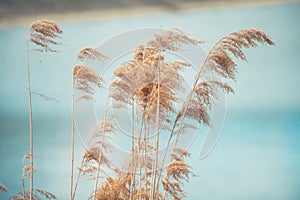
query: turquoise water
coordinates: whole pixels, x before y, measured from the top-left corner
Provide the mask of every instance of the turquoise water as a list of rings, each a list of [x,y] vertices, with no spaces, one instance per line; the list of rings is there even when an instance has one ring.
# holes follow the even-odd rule
[[[205,199],[219,200],[246,199],[288,199],[295,200],[300,199],[299,185],[300,181],[300,106],[300,64],[299,60],[300,46],[300,26],[298,20],[300,16],[300,3],[279,5],[225,9],[183,11],[153,16],[150,12],[142,16],[117,18],[84,22],[64,23],[60,25],[64,31],[64,46],[60,48],[61,53],[40,56],[33,54],[32,67],[32,89],[54,97],[60,102],[47,102],[34,95],[34,119],[36,166],[35,183],[36,187],[48,189],[63,200],[68,198],[70,147],[70,120],[71,68],[76,62],[74,58],[79,49],[87,45],[97,45],[114,35],[124,31],[144,27],[165,27],[176,26],[190,33],[196,38],[212,41],[203,46],[206,50],[222,36],[236,30],[255,27],[262,29],[269,34],[276,43],[276,47],[262,47],[246,51],[248,63],[237,62],[240,66],[238,82],[235,86],[236,94],[227,97],[227,114],[221,138],[213,152],[204,160],[198,160],[199,146],[203,138],[200,134],[192,148],[193,156],[191,162],[198,176],[192,179],[186,187],[188,200]],[[22,159],[28,148],[28,106],[26,90],[26,58],[25,49],[26,27],[0,29],[0,51],[1,67],[0,80],[1,84],[0,125],[0,181],[8,187],[11,195],[21,189]],[[82,181],[77,199],[87,199],[90,183]],[[84,149],[77,138],[76,158],[78,163]],[[0,199],[8,199],[9,194],[0,193]]]

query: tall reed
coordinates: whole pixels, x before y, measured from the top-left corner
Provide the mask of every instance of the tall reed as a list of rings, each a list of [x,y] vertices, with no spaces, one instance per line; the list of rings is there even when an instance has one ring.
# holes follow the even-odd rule
[[[77,100],[84,99],[88,100],[92,99],[95,92],[94,86],[95,87],[101,88],[103,81],[101,77],[96,74],[96,72],[87,67],[83,65],[76,65],[73,67],[72,80],[72,119],[71,150],[71,158],[70,191],[70,200],[74,199],[75,194],[78,182],[78,180],[76,184],[75,189],[73,192],[74,160],[74,154],[75,146],[74,148],[75,128],[75,90],[78,90],[84,93],[78,97]],[[107,57],[103,54],[93,47],[85,47],[77,54],[77,59],[81,61],[85,61],[100,60]]]
[[[60,35],[62,31],[55,22],[47,20],[39,20],[32,23],[29,29],[27,36],[26,44],[27,60],[27,89],[29,104],[29,126],[30,128],[29,133],[30,145],[29,149],[29,153],[24,155],[23,161],[22,163],[23,167],[22,174],[22,190],[13,195],[9,200],[22,200],[20,199],[40,200],[44,198],[51,200],[57,199],[55,195],[45,190],[38,188],[34,188],[34,173],[35,169],[33,159],[34,159],[33,142],[33,123],[32,100],[32,94],[38,95],[43,98],[47,101],[58,101],[55,99],[38,92],[33,92],[31,89],[31,81],[30,58],[30,50],[41,52],[59,52],[53,48],[53,46],[63,44],[57,39],[61,38]],[[26,182],[29,178],[29,189],[26,189]],[[34,44],[32,45],[36,48],[30,48],[30,44]],[[25,163],[29,160],[29,165]]]
[[[30,128],[29,133],[30,131],[30,149],[29,153],[30,161],[30,166],[29,170],[30,174],[30,187],[29,200],[33,200],[33,188],[34,190],[33,181],[33,173],[34,169],[33,158],[33,129],[32,98],[31,94],[32,94],[31,90],[30,57],[30,51],[29,44],[32,43],[38,48],[32,50],[43,52],[57,52],[57,50],[53,49],[52,45],[58,45],[62,44],[56,40],[61,37],[59,36],[62,32],[62,31],[55,22],[50,21],[46,20],[39,20],[32,23],[29,29],[28,34],[28,38],[26,42],[27,56],[27,80],[28,88],[27,88],[29,104],[29,117],[30,121],[29,122]]]

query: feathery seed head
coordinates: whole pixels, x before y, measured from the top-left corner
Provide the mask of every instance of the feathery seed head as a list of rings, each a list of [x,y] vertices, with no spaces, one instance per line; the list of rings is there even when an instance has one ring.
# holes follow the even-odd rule
[[[86,47],[82,49],[80,49],[82,50],[78,53],[77,58],[82,61],[87,60],[101,60],[105,58],[109,58],[106,56],[97,49],[93,47]]]
[[[63,43],[57,41],[58,38],[60,38],[60,33],[61,35],[62,31],[55,22],[46,20],[38,20],[33,23],[30,27],[29,32],[29,37],[28,41],[33,43],[39,47],[39,48],[35,50],[46,52],[50,51],[51,52],[56,52],[58,51],[54,49],[50,46],[55,45],[59,45]]]
[[[87,94],[88,95],[93,95],[95,91],[95,87],[101,88],[102,86],[103,79],[99,76],[98,76],[96,72],[87,67],[83,65],[75,65],[72,70],[73,72],[73,77],[75,85],[75,88]],[[87,99],[87,97],[85,94],[85,99]]]

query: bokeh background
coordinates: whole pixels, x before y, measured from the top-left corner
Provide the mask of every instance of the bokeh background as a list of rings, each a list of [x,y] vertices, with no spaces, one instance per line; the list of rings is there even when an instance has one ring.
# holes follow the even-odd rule
[[[134,0],[92,1],[8,0],[0,0],[0,59],[1,63],[0,84],[0,182],[9,187],[10,193],[0,192],[0,199],[7,199],[21,189],[22,159],[29,149],[29,128],[26,67],[26,40],[28,28],[31,22],[37,19],[54,19],[64,31],[63,38],[64,46],[59,47],[60,54],[47,54],[31,53],[32,77],[32,90],[56,98],[58,102],[46,101],[38,96],[33,96],[34,118],[35,165],[37,169],[35,176],[35,187],[46,189],[57,195],[58,199],[68,199],[69,183],[71,127],[71,68],[76,63],[75,56],[82,47],[89,45],[95,46],[122,32],[143,27],[179,27],[196,38],[209,41],[202,46],[207,51],[220,37],[237,30],[256,27],[263,30],[270,35],[277,45],[270,47],[264,46],[253,49],[245,50],[248,59],[247,63],[238,61],[239,71],[237,82],[234,86],[236,93],[226,99],[226,116],[221,138],[212,153],[204,160],[199,159],[199,147],[203,139],[203,132],[199,131],[199,137],[191,148],[193,155],[190,161],[197,175],[186,186],[187,200],[205,199],[218,200],[252,199],[263,200],[296,200],[300,199],[300,76],[300,39],[300,1],[278,1],[274,0],[262,1],[195,1],[138,1]],[[82,180],[78,193],[78,199],[87,199],[91,190],[88,182]],[[84,148],[76,137],[76,163],[78,167]]]

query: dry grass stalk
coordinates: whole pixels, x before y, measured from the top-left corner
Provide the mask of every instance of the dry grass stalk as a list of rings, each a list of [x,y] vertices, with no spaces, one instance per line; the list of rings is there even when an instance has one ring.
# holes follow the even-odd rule
[[[166,199],[166,195],[167,193],[177,200],[183,199],[185,196],[185,194],[182,188],[184,184],[184,182],[188,182],[190,177],[190,176],[194,176],[194,174],[191,169],[191,168],[184,160],[184,158],[189,157],[190,157],[191,154],[187,151],[181,148],[174,148],[172,153],[171,155],[173,159],[167,166],[166,171],[166,177],[162,180],[164,191],[164,199]]]
[[[274,45],[274,43],[269,37],[269,36],[262,31],[258,29],[247,29],[235,32],[234,32],[220,39],[211,49],[208,55],[201,71],[199,75],[199,78],[204,75],[204,72],[209,71],[215,72],[218,75],[224,78],[227,78],[235,80],[237,71],[236,64],[232,59],[229,52],[233,54],[237,59],[247,60],[241,48],[257,47],[259,43],[263,44]]]
[[[31,174],[35,172],[33,171],[37,171],[35,170],[37,169],[31,166],[25,166],[24,165],[23,170],[22,176],[24,180],[31,177]]]
[[[58,38],[60,38],[60,33],[61,35],[62,31],[55,22],[50,21],[46,20],[38,20],[40,21],[35,21],[30,27],[28,33],[28,38],[26,43],[27,51],[27,74],[28,90],[27,88],[28,94],[29,103],[30,131],[30,155],[33,155],[33,136],[32,109],[32,104],[31,89],[30,66],[30,62],[29,57],[30,59],[29,50],[29,43],[32,43],[38,47],[37,51],[46,52],[58,52],[52,48],[52,45],[59,45],[62,43],[57,41]],[[30,182],[30,192],[31,194],[29,199],[32,200],[33,198],[33,173],[31,173]],[[31,168],[35,168],[33,166],[33,157],[31,156],[30,160],[30,164]]]
[[[164,199],[166,199],[166,193],[167,193],[174,198],[174,199],[179,200],[183,199],[185,196],[185,194],[182,188],[183,184],[183,180],[184,181],[188,182],[191,175],[193,175],[193,174],[189,165],[185,163],[185,161],[181,159],[170,162],[167,166],[166,173],[166,177],[162,180],[164,191]]]
[[[8,200],[28,200],[32,195],[32,199],[35,200],[47,199],[50,200],[55,200],[57,199],[55,195],[47,191],[40,189],[33,189],[33,192],[31,196],[31,192],[29,190],[21,191],[17,193]]]
[[[168,164],[166,172],[168,178],[172,178],[177,181],[186,180],[188,180],[191,172],[189,165],[188,165],[182,160],[176,160]]]
[[[74,139],[75,129],[74,125],[75,123],[74,119],[75,105],[75,90],[78,90],[84,93],[76,99],[81,101],[82,99],[89,100],[93,99],[93,96],[95,92],[95,87],[101,88],[103,80],[100,76],[98,76],[96,72],[87,67],[83,65],[75,65],[72,70],[73,74],[72,87],[72,135],[71,160],[71,164],[70,187],[70,200],[74,199],[73,195],[75,195],[80,175],[79,173],[74,191],[73,190],[74,163]],[[78,59],[83,60],[87,60],[99,58],[107,58],[96,49],[91,47],[89,47],[81,50],[78,55]],[[85,166],[84,159],[81,164]]]
[[[56,102],[60,102],[58,100],[54,98],[38,92],[31,91],[31,94],[33,94],[37,95],[41,97],[46,101],[52,101],[58,103]]]
[[[83,157],[82,163],[80,167],[78,168],[79,172],[79,176],[89,177],[88,178],[88,179],[95,180],[97,177],[97,170],[99,163],[100,163],[108,168],[112,169],[111,162],[107,156],[105,154],[106,150],[107,152],[109,148],[110,149],[108,144],[105,144],[105,146],[103,141],[102,146],[100,150],[99,145],[92,146],[88,149],[86,151]],[[105,173],[104,169],[100,172]],[[77,188],[77,183],[78,185],[77,181],[76,184],[75,188]],[[74,199],[74,195],[75,195],[74,193],[73,197]]]
[[[97,192],[98,186],[99,176],[101,168],[101,164],[105,164],[101,162],[102,157],[108,160],[106,156],[104,151],[111,150],[112,147],[108,144],[107,139],[108,137],[109,139],[109,134],[114,133],[116,129],[115,128],[114,122],[113,120],[114,114],[109,114],[110,110],[108,109],[108,105],[109,95],[106,101],[106,109],[105,113],[104,118],[96,129],[92,137],[91,141],[97,144],[96,148],[97,146],[99,149],[99,153],[98,158],[99,162],[98,162],[96,175],[93,194],[93,199],[96,200],[97,196]],[[111,168],[111,165],[107,167]]]
[[[26,190],[25,183],[27,179],[32,177],[34,172],[36,169],[31,165],[25,165],[25,162],[27,159],[31,161],[32,158],[33,160],[33,155],[27,154],[25,154],[22,161],[23,168],[22,171],[22,190],[24,198],[25,198],[25,192]]]
[[[105,175],[103,178],[107,177],[104,168],[104,166],[106,170],[109,169],[113,171],[117,170],[111,166],[111,162],[106,154],[114,149],[109,141],[110,137],[110,134],[114,133],[116,130],[113,119],[114,115],[109,112],[111,108],[110,107],[104,117],[104,120],[99,123],[96,128],[92,134],[88,143],[88,148],[83,156],[82,162],[80,167],[78,168],[79,170],[72,198],[75,199],[75,196],[79,182],[80,178],[83,176],[87,176],[90,180],[94,180],[96,185],[98,186],[98,179],[101,178],[99,174],[101,173]],[[97,198],[96,197],[97,190],[95,190],[93,197]],[[118,105],[115,106],[118,107]]]
[[[198,45],[204,42],[205,41],[202,41],[191,38],[189,34],[185,32],[178,28],[170,28],[170,29],[160,34],[155,34],[155,40],[149,41],[148,44],[150,46],[156,48],[154,49],[165,50],[176,51],[181,50],[183,45]]]
[[[42,196],[43,196],[47,199],[51,200],[52,199],[57,199],[55,195],[47,191],[40,189],[35,189],[35,192],[41,195]]]
[[[89,100],[94,100],[94,98],[89,95],[82,95],[78,97],[77,96],[76,101],[84,100],[91,101]]]
[[[236,68],[236,64],[230,56],[229,52],[233,54],[237,58],[244,60],[247,60],[241,48],[257,47],[258,43],[274,45],[274,43],[263,31],[256,29],[246,29],[248,30],[243,30],[232,33],[224,37],[215,44],[210,51],[202,67],[196,77],[195,84],[182,109],[180,118],[184,119],[185,116],[189,118],[194,119],[204,124],[209,125],[209,110],[211,109],[211,105],[217,100],[221,90],[227,93],[233,93],[234,91],[227,83],[215,80],[211,80],[206,78],[210,73],[214,73],[220,77],[229,79],[236,80],[237,69]]]
[[[77,57],[80,61],[91,60],[91,61],[98,60],[107,59],[108,57],[106,56],[97,49],[93,47],[86,47],[82,49],[81,49],[77,56]]]
[[[98,200],[107,200],[111,199],[118,200],[128,200],[130,195],[130,190],[129,192],[128,186],[130,185],[131,179],[131,175],[128,173],[123,176],[120,176],[114,179],[114,178],[109,177],[107,178],[105,183],[101,185],[96,195],[97,195],[96,198]]]
[[[97,75],[97,73],[89,68],[83,65],[75,65],[73,68],[73,73],[74,85],[75,83],[74,88],[83,92],[87,94],[85,96],[89,95],[93,95],[95,92],[94,86],[100,88],[102,87],[102,83],[103,81],[101,77]]]
[[[236,80],[236,74],[237,72],[236,65],[228,53],[231,52],[234,56],[243,60],[247,60],[242,51],[242,47],[257,47],[257,42],[272,45],[274,44],[266,34],[260,30],[256,29],[250,29],[236,32],[224,37],[213,46],[195,79],[194,85],[186,99],[181,109],[178,113],[171,132],[169,142],[176,127],[176,135],[175,144],[172,151],[173,153],[178,140],[179,133],[182,133],[181,129],[184,125],[184,119],[185,117],[193,119],[205,125],[210,125],[210,112],[212,105],[218,100],[218,96],[222,90],[227,93],[234,93],[233,89],[226,83],[215,80],[209,80],[210,74],[213,73],[221,77]],[[177,188],[175,184],[173,188]]]
[[[184,159],[186,157],[190,157],[191,155],[189,152],[181,148],[177,148],[178,147],[174,148],[174,149],[171,155],[174,160],[180,161]]]

